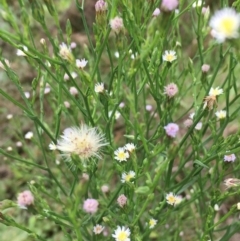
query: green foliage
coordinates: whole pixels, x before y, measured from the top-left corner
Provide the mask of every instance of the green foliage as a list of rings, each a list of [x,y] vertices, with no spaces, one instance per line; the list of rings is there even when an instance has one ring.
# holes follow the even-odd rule
[[[204,5],[193,7],[194,1],[180,1],[178,11],[167,11],[162,6],[160,16],[153,16],[153,11],[160,6],[160,1],[107,1],[107,6],[101,5],[93,23],[89,19],[91,7],[87,1],[80,2],[76,0],[76,7],[84,28],[83,34],[75,33],[70,18],[63,24],[61,14],[70,3],[62,0],[58,4],[51,0],[21,1],[10,4],[5,0],[0,3],[1,12],[0,27],[1,50],[0,107],[2,129],[0,154],[1,158],[0,175],[2,179],[0,185],[0,224],[1,241],[60,240],[112,240],[118,226],[130,230],[130,240],[136,241],[141,240],[228,240],[239,231],[238,210],[239,182],[239,122],[240,108],[238,102],[240,96],[238,79],[239,69],[239,27],[236,23],[238,33],[230,34],[235,25],[223,22],[218,31],[225,30],[223,38],[209,28],[210,12],[202,13]],[[35,202],[25,203],[26,209],[21,209],[21,196],[24,190],[30,190]],[[98,202],[98,210],[91,212],[83,205],[88,198]],[[101,234],[95,234],[92,229],[99,224],[106,228]],[[234,1],[233,6],[240,11],[240,1]],[[221,0],[221,8],[228,6],[227,1]],[[149,222],[153,218],[157,223],[153,228]],[[222,186],[224,179],[228,189]]]

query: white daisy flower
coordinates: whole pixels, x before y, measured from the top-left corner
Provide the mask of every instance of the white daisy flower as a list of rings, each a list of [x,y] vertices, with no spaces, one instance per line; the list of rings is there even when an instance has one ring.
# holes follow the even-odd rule
[[[94,234],[97,234],[95,235],[102,233],[102,231],[103,231],[105,227],[101,225],[98,224],[94,226],[93,230]]]
[[[209,92],[209,96],[217,96],[223,94],[223,89],[219,88],[220,87],[212,88],[212,86]]]
[[[219,111],[218,111],[214,114],[216,115],[218,119],[222,119],[226,118],[227,112],[225,110],[221,110]]]
[[[134,171],[130,171],[127,173],[122,173],[121,183],[122,181],[122,183],[129,182],[132,180],[130,179],[134,179],[136,174],[135,173]]]
[[[163,61],[170,62],[170,63],[177,59],[176,52],[172,50],[166,50],[163,55],[163,57],[162,55]]]
[[[131,152],[135,151],[136,147],[133,143],[127,143],[124,147],[124,149],[131,153]]]
[[[130,241],[130,238],[129,237],[131,233],[129,228],[128,228],[117,226],[117,228],[114,232],[116,233],[112,234],[112,237],[115,238],[115,241]]]
[[[214,14],[210,20],[209,24],[212,29],[211,33],[214,38],[220,43],[224,42],[227,39],[231,39],[238,38],[239,36],[240,18],[240,14],[236,12],[233,8],[225,8],[218,11]]]
[[[152,229],[155,227],[158,221],[158,220],[151,218],[148,223],[149,224],[149,228]]]
[[[94,89],[96,93],[103,93],[104,91],[104,83],[98,83],[96,84]]]
[[[129,153],[125,151],[125,148],[121,147],[119,148],[115,151],[114,152],[115,157],[114,158],[120,162],[124,161],[128,161],[127,160],[129,157]]]
[[[80,59],[76,59],[76,65],[77,67],[82,69],[87,65],[88,61],[84,59],[78,60]]]

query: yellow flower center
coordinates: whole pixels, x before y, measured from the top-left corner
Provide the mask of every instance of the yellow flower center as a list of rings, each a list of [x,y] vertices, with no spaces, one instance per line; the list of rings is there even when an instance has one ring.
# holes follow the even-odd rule
[[[169,53],[166,57],[166,60],[170,62],[174,60],[174,56],[170,54]]]
[[[121,159],[125,159],[125,153],[123,152],[119,152],[118,154],[118,158]]]
[[[121,231],[118,236],[117,239],[117,240],[121,241],[125,241],[127,237],[127,234],[125,232]]]
[[[168,196],[168,201],[171,203],[175,203],[176,200],[174,196],[170,196],[169,198]]]
[[[129,173],[128,175],[126,175],[125,179],[128,183],[132,177]]]
[[[226,19],[223,19],[219,27],[220,31],[227,35],[231,35],[234,34],[235,30],[235,24],[233,19],[229,18],[224,18]]]

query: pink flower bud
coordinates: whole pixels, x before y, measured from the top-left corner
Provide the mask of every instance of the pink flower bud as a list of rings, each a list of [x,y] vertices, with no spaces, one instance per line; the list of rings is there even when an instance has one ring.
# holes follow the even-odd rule
[[[34,202],[34,198],[31,192],[32,191],[27,190],[26,191],[22,191],[24,192],[18,194],[17,201],[18,204],[21,208],[26,209],[28,205],[29,206],[32,205]]]
[[[84,201],[83,208],[85,211],[85,212],[93,214],[97,212],[99,203],[98,202],[97,200],[93,199],[88,199]]]
[[[126,205],[127,201],[127,197],[123,194],[119,196],[117,200],[118,203],[121,208],[122,208]]]

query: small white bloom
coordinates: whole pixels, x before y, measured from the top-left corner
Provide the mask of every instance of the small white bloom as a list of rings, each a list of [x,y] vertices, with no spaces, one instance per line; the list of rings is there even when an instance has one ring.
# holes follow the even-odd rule
[[[16,141],[16,146],[18,147],[22,147],[22,142],[18,141],[17,143]]]
[[[13,150],[11,146],[9,146],[8,148],[7,146],[7,151],[12,151]]]
[[[136,174],[135,173],[134,171],[130,171],[127,173],[122,173],[121,183],[122,181],[122,183],[129,182],[133,179],[134,179]]]
[[[124,149],[131,153],[131,152],[135,151],[136,147],[133,143],[127,143],[124,147]]]
[[[114,117],[116,120],[119,119],[119,118],[121,115],[119,111],[115,111],[114,116]],[[112,111],[109,111],[108,115],[109,115],[110,118],[112,114]]]
[[[238,202],[237,205],[237,210],[240,210],[240,202]]]
[[[153,108],[153,106],[151,105],[146,105],[146,107],[145,107],[147,111],[151,111]]]
[[[46,85],[46,86],[44,90],[44,94],[47,94],[51,92],[51,89],[49,85]]]
[[[96,128],[91,128],[84,124],[83,124],[79,127],[71,127],[64,130],[63,135],[61,135],[61,137],[57,142],[57,149],[62,152],[63,152],[63,157],[65,157],[67,161],[68,160],[72,154],[78,155],[83,161],[92,157],[100,158],[100,150],[102,147],[107,145],[109,143],[106,143],[103,134],[99,133]]]
[[[64,105],[66,108],[70,108],[71,105],[70,104],[68,101],[64,101]]]
[[[193,8],[200,7],[202,6],[203,2],[202,0],[196,0],[192,5]]]
[[[219,111],[218,111],[214,114],[216,115],[218,119],[222,119],[226,118],[227,112],[225,110],[221,110]]]
[[[9,120],[13,118],[13,115],[11,114],[9,114],[5,117]]]
[[[103,231],[105,227],[101,225],[98,224],[94,226],[93,231],[95,235],[102,233],[102,231]]]
[[[74,80],[77,76],[77,73],[76,72],[73,72],[72,71],[71,76]],[[70,78],[66,72],[64,75],[64,79],[65,81],[70,79]]]
[[[52,150],[57,150],[57,145],[56,147],[55,143],[51,142],[49,145],[49,149]]]
[[[196,130],[201,130],[202,126],[202,122],[201,122],[197,123],[197,125],[195,127]]]
[[[30,131],[26,133],[24,137],[26,138],[24,139],[32,139],[33,135],[33,132],[30,132]]]
[[[116,233],[112,234],[112,237],[115,238],[115,241],[130,241],[130,238],[129,237],[131,233],[129,228],[128,228],[117,226],[117,228],[114,232]]]
[[[10,64],[9,60],[5,59],[4,60],[6,65],[10,68]],[[0,68],[3,68],[1,69],[6,70],[4,64],[3,66],[3,61],[1,62],[0,60]]]
[[[24,92],[26,98],[29,99],[30,97],[30,92]]]
[[[149,228],[152,229],[155,227],[158,221],[158,220],[152,218],[150,219],[148,225],[149,223]]]
[[[28,51],[28,48],[25,46],[23,46],[23,52],[21,49],[17,49],[16,55],[19,56],[28,56],[24,53]]]
[[[61,58],[66,60],[71,61],[73,58],[71,51],[71,47],[70,49],[65,43],[61,43],[59,46],[59,54]]]
[[[163,61],[170,62],[170,63],[177,59],[176,52],[172,50],[166,50],[162,57],[163,59]]]
[[[194,112],[190,114],[189,117],[191,119],[193,119],[195,114],[195,112]]]
[[[239,13],[238,13],[232,8],[225,8],[218,11],[214,14],[210,20],[209,24],[212,29],[211,33],[214,38],[220,43],[224,42],[227,39],[239,38],[240,17]]]
[[[78,58],[76,61],[76,65],[77,67],[82,69],[87,65],[88,61],[84,59],[79,60]]]
[[[75,42],[71,42],[70,44],[70,48],[73,49],[77,47],[77,44]]]
[[[119,56],[119,52],[115,52],[114,54],[116,58],[119,58],[120,54]]]
[[[104,91],[104,83],[98,83],[96,84],[94,89],[96,93],[103,93]]]
[[[209,94],[209,96],[217,96],[223,94],[223,89],[219,88],[220,87],[213,88],[211,87]]]
[[[152,15],[153,17],[157,17],[160,13],[160,9],[158,8],[156,8],[153,13]]]
[[[220,208],[218,204],[215,204],[214,207],[214,209],[216,212],[220,210]]]
[[[119,148],[115,151],[114,152],[115,157],[114,158],[120,162],[124,161],[128,161],[127,160],[129,157],[129,153],[125,151],[125,148],[121,147]]]
[[[173,206],[178,204],[182,201],[182,197],[174,194],[171,192],[170,193],[166,195],[166,200],[168,204],[173,205]]]
[[[78,93],[78,91],[76,87],[72,86],[73,87],[70,87],[69,91],[72,96],[76,96]]]

